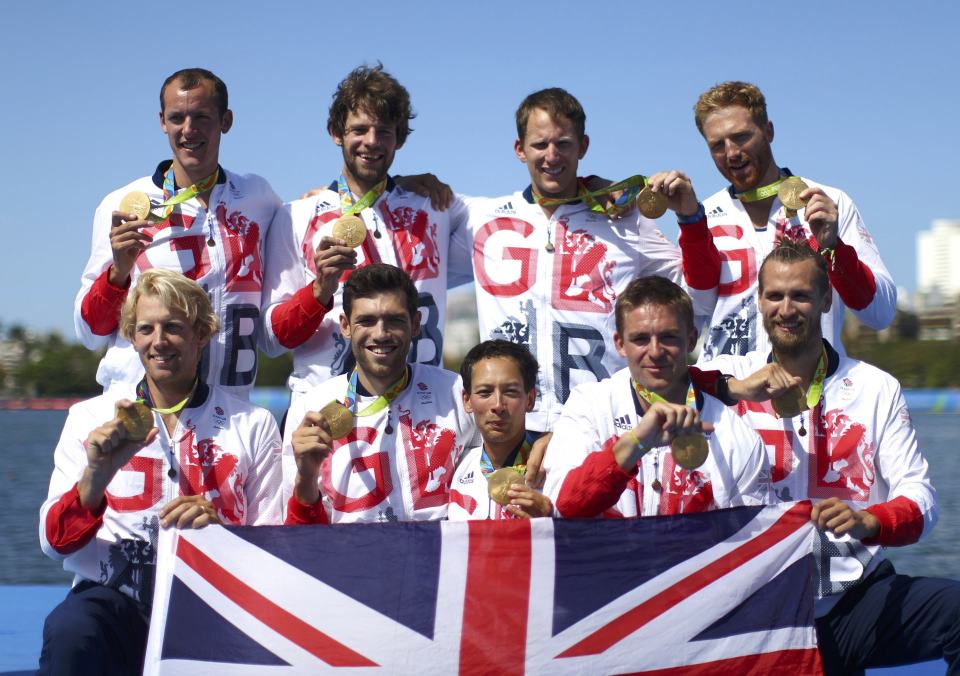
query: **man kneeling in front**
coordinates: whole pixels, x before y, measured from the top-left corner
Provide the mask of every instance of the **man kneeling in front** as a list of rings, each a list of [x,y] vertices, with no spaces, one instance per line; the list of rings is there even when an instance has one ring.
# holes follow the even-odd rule
[[[198,528],[213,523],[240,525],[277,524],[280,520],[280,436],[272,415],[223,388],[205,383],[198,375],[202,351],[218,328],[218,320],[204,289],[178,272],[154,268],[142,274],[121,310],[120,333],[133,345],[145,370],[144,379],[124,392],[116,390],[72,406],[56,449],[49,493],[40,513],[40,546],[49,557],[63,560],[65,569],[75,574],[73,589],[45,620],[39,674],[140,674],[143,664],[153,586],[157,538],[159,527]]]

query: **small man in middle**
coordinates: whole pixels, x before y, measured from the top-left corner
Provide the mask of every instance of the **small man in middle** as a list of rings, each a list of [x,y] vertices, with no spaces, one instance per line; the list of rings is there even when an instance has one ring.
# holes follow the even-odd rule
[[[525,345],[498,339],[485,341],[469,350],[461,365],[464,409],[473,415],[482,438],[482,445],[466,451],[453,476],[451,484],[448,518],[452,520],[523,518],[551,515],[552,504],[546,495],[523,484],[523,474],[528,455],[536,434],[526,431],[526,414],[533,409],[536,396],[535,388],[538,364]]]

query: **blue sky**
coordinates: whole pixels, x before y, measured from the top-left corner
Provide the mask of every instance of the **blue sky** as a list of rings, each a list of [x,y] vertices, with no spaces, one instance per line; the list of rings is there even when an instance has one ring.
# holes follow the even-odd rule
[[[915,234],[936,218],[960,217],[953,160],[960,149],[957,32],[960,12],[956,3],[832,2],[781,3],[707,2],[625,3],[449,2],[363,3],[253,2],[237,1],[164,5],[135,2],[5,2],[0,41],[4,67],[0,97],[2,230],[0,322],[72,333],[73,300],[88,252],[93,211],[105,194],[148,172],[170,154],[157,120],[159,85],[175,69],[197,65],[211,68],[227,82],[236,123],[222,143],[222,164],[235,171],[265,175],[285,200],[335,177],[339,155],[324,131],[327,107],[337,82],[354,66],[379,60],[410,90],[416,112],[415,130],[393,164],[397,174],[432,171],[465,194],[504,195],[526,184],[526,168],[513,156],[513,111],[526,93],[547,86],[565,86],[584,103],[591,144],[580,171],[617,178],[669,168],[688,171],[701,198],[724,186],[693,124],[691,108],[700,92],[719,81],[744,78],[762,87],[776,131],[776,161],[814,179],[846,190],[856,201],[898,285],[915,287]],[[665,216],[660,227],[675,240],[676,225]]]

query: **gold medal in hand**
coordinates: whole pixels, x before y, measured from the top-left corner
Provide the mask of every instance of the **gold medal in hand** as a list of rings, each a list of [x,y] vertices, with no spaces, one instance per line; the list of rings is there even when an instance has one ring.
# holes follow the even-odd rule
[[[151,215],[152,204],[147,194],[141,191],[133,191],[126,194],[121,201],[119,206],[118,211],[124,214],[134,214],[138,220],[148,220]]]
[[[636,201],[638,209],[643,216],[650,219],[656,219],[662,216],[666,211],[668,207],[668,200],[667,196],[660,192],[654,192],[649,185],[645,185],[637,196]]]
[[[347,216],[342,216],[335,221],[332,233],[333,237],[344,241],[346,246],[351,248],[355,248],[361,245],[365,239],[367,233],[366,226],[363,220],[356,216],[349,215]]]
[[[771,404],[778,417],[783,418],[791,418],[796,416],[808,409],[806,398],[806,394],[799,386],[794,385],[781,395],[775,398],[771,399]]]
[[[323,407],[319,412],[327,422],[332,439],[340,439],[345,437],[353,430],[354,418],[352,411],[338,401],[334,400]]]
[[[794,176],[790,176],[783,180],[778,189],[778,196],[783,205],[789,210],[796,211],[805,207],[807,200],[800,199],[799,195],[810,187],[801,178]]]
[[[699,433],[678,434],[671,442],[671,453],[676,464],[688,470],[693,470],[703,466],[708,456],[708,443],[705,437]]]
[[[154,418],[152,410],[144,403],[140,401],[134,401],[130,407],[123,407],[116,405],[115,417],[119,419],[127,434],[128,439],[137,442],[143,441],[154,426]]]
[[[517,484],[522,485],[524,482],[523,475],[519,472],[512,468],[500,468],[487,476],[488,486],[488,493],[491,499],[503,506],[509,505],[510,499],[508,493],[510,487]]]

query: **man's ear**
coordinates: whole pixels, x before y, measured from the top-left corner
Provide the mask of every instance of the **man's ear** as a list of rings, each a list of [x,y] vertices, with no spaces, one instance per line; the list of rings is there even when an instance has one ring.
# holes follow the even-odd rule
[[[232,110],[228,109],[224,114],[221,120],[221,133],[226,134],[232,128],[233,122],[233,115]]]

